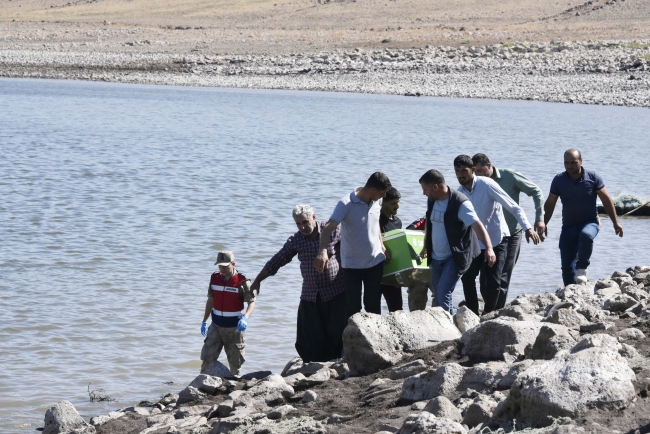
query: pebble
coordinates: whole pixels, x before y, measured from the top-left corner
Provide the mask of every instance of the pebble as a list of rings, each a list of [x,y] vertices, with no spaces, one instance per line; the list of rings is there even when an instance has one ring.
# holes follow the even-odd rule
[[[110,52],[97,49],[88,52],[64,51],[63,47],[47,46],[37,49],[0,49],[0,76],[54,78],[153,84],[334,91],[427,96],[533,100],[572,103],[650,107],[650,41],[590,41],[586,42],[515,42],[476,47],[431,47],[416,49],[373,49],[337,50],[308,54],[268,55],[236,55],[172,54],[160,52]]]

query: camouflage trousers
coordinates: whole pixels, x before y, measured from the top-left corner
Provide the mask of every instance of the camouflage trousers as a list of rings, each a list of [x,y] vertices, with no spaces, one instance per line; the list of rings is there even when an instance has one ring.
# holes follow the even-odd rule
[[[408,297],[408,301],[409,311],[423,310],[427,307],[429,287],[423,284],[409,287],[407,291]],[[432,295],[432,307],[436,306],[435,296],[432,291],[431,297]]]
[[[241,367],[245,361],[245,344],[243,332],[238,332],[236,327],[220,327],[212,323],[209,328],[201,353],[201,357],[202,363],[200,372],[204,372],[213,362],[217,360],[222,350],[225,350],[230,370],[233,375],[238,376],[241,374]]]

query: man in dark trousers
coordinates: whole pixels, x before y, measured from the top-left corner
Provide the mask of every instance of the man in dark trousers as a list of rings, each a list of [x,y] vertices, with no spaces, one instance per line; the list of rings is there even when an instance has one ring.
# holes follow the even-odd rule
[[[565,171],[555,176],[552,182],[549,195],[544,205],[545,223],[547,225],[553,214],[558,198],[562,200],[562,227],[559,244],[561,259],[561,266],[564,285],[587,282],[587,271],[593,250],[593,241],[599,231],[599,225],[596,198],[599,197],[612,222],[616,235],[623,237],[623,229],[617,218],[614,204],[608,193],[602,178],[595,172],[583,168],[581,153],[576,149],[569,149],[564,154],[564,163]]]
[[[475,165],[475,175],[487,177],[495,181],[518,205],[520,200],[520,193],[524,193],[533,198],[535,206],[535,218],[534,229],[543,242],[545,228],[543,207],[544,199],[542,191],[539,187],[519,172],[509,169],[498,169],[492,165],[487,155],[478,152],[472,158]],[[506,302],[512,273],[520,253],[523,231],[516,218],[509,211],[504,211],[504,216],[510,233],[509,237],[503,237],[506,244],[506,257],[501,277],[501,288],[495,309],[504,308]]]
[[[302,289],[298,311],[295,349],[304,362],[328,361],[340,357],[342,350],[342,333],[347,323],[345,290],[342,273],[340,271],[340,228],[335,229],[329,236],[327,244],[327,251],[329,259],[327,269],[322,273],[317,272],[313,265],[319,251],[320,235],[326,222],[317,220],[312,207],[308,205],[295,205],[292,215],[298,231],[289,238],[281,249],[267,263],[251,285],[251,293],[256,290],[259,295],[261,282],[268,277],[276,274],[279,269],[290,262],[297,254],[303,279]]]
[[[383,262],[388,259],[380,231],[379,222],[381,203],[391,185],[390,181],[386,175],[380,172],[375,172],[368,179],[365,185],[357,188],[338,202],[329,220],[322,230],[320,237],[319,253],[314,264],[318,272],[323,272],[328,266],[328,257],[327,246],[332,232],[341,224],[341,257],[346,296],[347,318],[362,310],[362,285],[363,287],[363,302],[366,312],[381,314],[381,295],[380,284],[383,277]]]
[[[398,209],[401,196],[398,190],[394,187],[390,187],[387,192],[385,197],[382,202],[380,218],[379,220],[380,228],[382,234],[393,230],[402,228],[402,222],[396,214]],[[401,287],[383,284],[381,284],[380,288],[386,302],[389,312],[403,309],[403,303]]]
[[[535,245],[541,240],[528,221],[523,210],[496,182],[488,178],[475,176],[475,166],[471,158],[466,155],[459,155],[454,161],[454,169],[460,185],[459,191],[465,195],[472,203],[477,214],[490,236],[496,260],[493,266],[485,264],[481,256],[476,258],[462,278],[463,288],[467,305],[477,315],[479,306],[475,280],[479,273],[483,274],[481,292],[484,302],[484,314],[495,310],[501,291],[501,278],[506,256],[507,240],[503,241],[510,233],[503,213],[502,207],[514,215],[523,228],[527,241],[532,239]],[[486,249],[487,245],[481,243],[481,249]]]
[[[495,256],[489,235],[474,210],[472,204],[465,195],[448,187],[445,182],[444,176],[438,171],[433,169],[424,173],[419,180],[423,193],[428,199],[425,227],[425,245],[421,253],[421,257],[427,257],[430,268],[433,288],[436,298],[437,305],[453,315],[452,293],[461,275],[466,272],[472,263],[481,254],[478,239],[485,245],[484,260],[490,267],[495,261]]]

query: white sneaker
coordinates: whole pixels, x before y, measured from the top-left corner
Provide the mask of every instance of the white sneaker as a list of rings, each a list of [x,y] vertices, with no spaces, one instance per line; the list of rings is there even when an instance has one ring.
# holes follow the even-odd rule
[[[587,278],[587,269],[576,269],[576,283],[579,284],[583,284],[587,283],[588,279]]]

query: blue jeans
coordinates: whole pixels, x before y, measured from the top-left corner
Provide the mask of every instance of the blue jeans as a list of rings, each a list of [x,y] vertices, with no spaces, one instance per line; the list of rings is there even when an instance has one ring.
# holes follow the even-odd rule
[[[593,241],[599,231],[599,225],[597,221],[587,222],[589,223],[567,226],[563,226],[559,241],[562,274],[564,285],[576,284],[576,269],[587,269],[590,264],[590,260],[593,250]]]
[[[430,259],[430,269],[433,287],[436,298],[437,306],[441,307],[453,316],[455,312],[453,307],[452,294],[460,277],[453,256],[451,256],[443,260]]]

